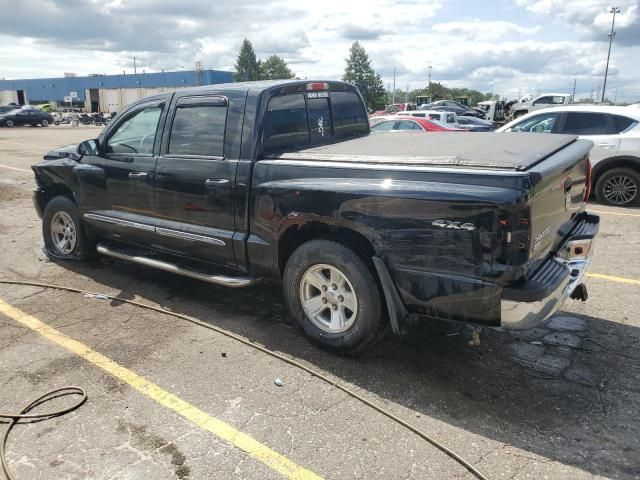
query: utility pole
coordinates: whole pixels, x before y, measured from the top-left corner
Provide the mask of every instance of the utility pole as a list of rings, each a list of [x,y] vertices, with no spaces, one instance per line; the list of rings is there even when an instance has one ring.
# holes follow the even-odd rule
[[[603,87],[602,92],[601,103],[604,103],[605,99],[605,95],[609,64],[612,44],[613,39],[615,35],[614,27],[615,23],[615,15],[621,11],[619,7],[611,7],[608,12],[613,13],[611,28],[609,35],[609,39],[610,39],[607,58],[604,79]]]
[[[138,73],[137,72],[136,63],[136,58],[134,55],[133,59],[134,69],[134,74]]]
[[[576,87],[577,79],[574,79],[573,90],[571,100],[572,98],[572,102],[575,102],[575,97]]]
[[[432,65],[429,65],[428,68],[428,86],[430,89],[431,85],[431,79]]]
[[[391,104],[395,104],[396,83],[396,69],[394,66],[393,75],[393,81],[392,100]]]
[[[195,64],[195,85],[200,87],[201,83],[201,75],[202,65],[201,61],[196,61]]]

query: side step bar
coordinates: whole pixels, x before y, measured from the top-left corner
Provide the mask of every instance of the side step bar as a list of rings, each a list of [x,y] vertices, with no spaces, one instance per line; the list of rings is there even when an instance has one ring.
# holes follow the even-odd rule
[[[251,286],[256,283],[259,279],[251,277],[233,277],[222,275],[212,275],[185,268],[173,263],[142,256],[128,254],[114,249],[103,244],[97,244],[97,252],[101,254],[122,260],[129,261],[142,265],[150,267],[203,281],[217,285],[233,288],[239,288]]]

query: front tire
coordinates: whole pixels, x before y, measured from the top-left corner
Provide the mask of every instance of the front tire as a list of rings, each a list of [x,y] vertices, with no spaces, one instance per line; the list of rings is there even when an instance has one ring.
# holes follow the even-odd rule
[[[598,200],[604,204],[614,206],[635,206],[640,205],[640,174],[635,170],[628,168],[614,168],[605,172],[601,175],[596,183],[595,189]]]
[[[57,196],[47,203],[43,215],[43,237],[47,256],[52,259],[63,260],[87,260],[95,257],[95,242],[85,232],[77,207],[69,198],[62,196]]]
[[[303,244],[292,254],[287,263],[284,275],[284,288],[285,300],[291,315],[296,320],[310,340],[323,349],[342,354],[356,355],[371,347],[381,338],[385,323],[382,314],[381,292],[371,271],[357,254],[342,244],[325,240],[313,240]]]

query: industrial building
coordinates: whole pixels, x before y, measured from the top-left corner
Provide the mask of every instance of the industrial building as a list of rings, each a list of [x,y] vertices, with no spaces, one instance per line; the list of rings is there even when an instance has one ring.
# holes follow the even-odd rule
[[[66,105],[83,106],[87,112],[117,112],[133,101],[151,95],[193,86],[233,82],[234,76],[233,72],[204,69],[149,73],[105,75],[76,76],[69,74],[59,78],[0,80],[0,104],[16,103],[21,105],[51,103],[59,107]]]

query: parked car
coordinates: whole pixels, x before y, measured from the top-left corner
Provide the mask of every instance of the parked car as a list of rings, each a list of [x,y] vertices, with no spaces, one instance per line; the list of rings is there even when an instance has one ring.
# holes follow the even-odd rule
[[[0,126],[10,127],[22,125],[29,125],[34,126],[39,125],[46,127],[52,123],[53,123],[53,116],[48,113],[32,107],[33,108],[20,108],[8,111],[0,114]]]
[[[382,119],[378,121],[371,119],[370,124],[371,128],[371,132],[400,131],[424,131],[429,132],[436,131],[440,132],[445,131],[463,131],[452,127],[450,125],[444,124],[438,121],[424,118],[412,117],[407,116],[407,118],[399,119],[395,116],[377,117]]]
[[[542,95],[530,101],[521,101],[510,106],[511,119],[512,117],[514,119],[533,111],[545,108],[554,107],[565,106],[571,103],[572,99],[572,94],[556,93],[551,93]],[[528,100],[530,97],[526,97],[521,100]]]
[[[371,113],[371,117],[384,115],[391,114],[403,111],[409,111],[416,110],[416,105],[411,103],[397,103],[391,104],[386,106],[384,110],[379,110]]]
[[[223,84],[183,89],[133,102],[96,139],[51,151],[33,168],[37,185],[33,202],[42,218],[46,253],[55,260],[83,260],[97,253],[233,288],[255,285],[261,278],[281,281],[288,310],[313,342],[334,352],[359,353],[380,339],[388,326],[398,335],[419,315],[510,328],[529,328],[545,320],[568,298],[587,299],[581,280],[593,252],[591,243],[598,231],[599,218],[584,211],[591,142],[571,136],[546,135],[534,142],[525,134],[370,135],[365,106],[355,86],[345,82],[288,80]]]
[[[410,116],[420,118],[427,118],[432,120],[436,120],[442,123],[447,124],[455,128],[461,128],[457,120],[457,115],[453,112],[444,111],[436,110],[419,110],[417,111],[403,112],[399,112],[395,115],[404,116]]]
[[[505,101],[499,100],[497,101],[485,101],[479,102],[477,106],[479,110],[483,112],[482,118],[489,121],[496,123],[504,122],[506,118],[505,115],[505,106],[506,108]]]
[[[591,151],[591,159],[593,170],[591,179],[593,191],[600,202],[611,205],[624,206],[640,205],[640,111],[626,107],[606,106],[588,106],[568,106],[539,110],[519,118],[499,128],[497,132],[529,132],[578,135],[593,142],[594,146]]]
[[[0,114],[9,112],[16,109],[17,107],[10,105],[0,105]]]
[[[421,105],[420,109],[425,110],[430,110],[454,112],[458,116],[462,115],[483,117],[484,113],[475,109],[469,107],[459,102],[452,100],[439,100],[426,105]]]
[[[459,124],[461,129],[466,130],[472,132],[489,132],[495,129],[493,122],[492,122],[474,117],[466,116],[457,116],[457,121]]]

